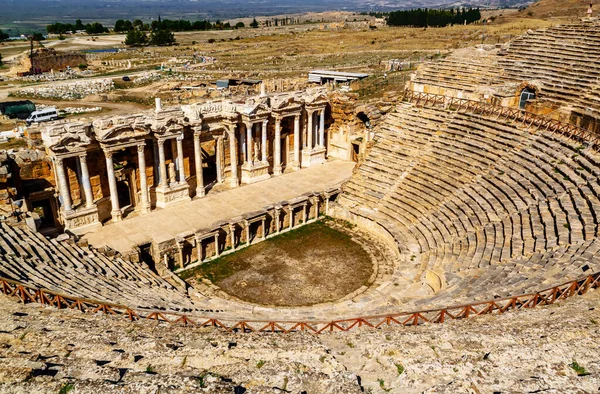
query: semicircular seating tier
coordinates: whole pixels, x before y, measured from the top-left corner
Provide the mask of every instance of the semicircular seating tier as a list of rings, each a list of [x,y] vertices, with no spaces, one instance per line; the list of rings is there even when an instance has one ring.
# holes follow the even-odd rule
[[[338,202],[346,217],[376,222],[393,236],[402,256],[396,270],[414,273],[415,282],[423,281],[430,272],[442,280],[439,288],[425,296],[415,293],[414,306],[428,308],[511,296],[536,291],[575,279],[600,269],[598,222],[600,214],[600,155],[578,142],[551,133],[490,117],[453,112],[441,109],[415,107],[404,102],[385,121],[376,135],[376,142],[367,157],[344,187]]]
[[[523,88],[528,87],[535,90],[537,99],[555,107],[568,107],[577,113],[600,118],[600,24],[597,20],[559,26],[529,32],[510,41],[505,48],[489,45],[481,45],[476,48],[459,49],[446,58],[421,65],[409,85],[410,89],[421,92],[456,96],[478,100],[495,98],[501,100],[518,95]],[[517,103],[513,102],[502,105],[513,105]]]
[[[27,229],[0,224],[0,276],[40,288],[77,297],[124,305],[135,309],[160,310],[201,314],[218,310],[220,316],[298,320],[344,318],[443,307],[538,291],[600,270],[600,245],[598,223],[600,216],[600,154],[580,142],[539,129],[493,116],[475,115],[434,108],[421,108],[403,102],[378,125],[375,141],[365,160],[346,183],[334,209],[335,213],[378,224],[392,236],[399,255],[382,270],[376,285],[361,294],[332,303],[298,308],[260,307],[223,298],[208,292],[192,299],[142,264],[108,256],[92,248],[45,238]]]
[[[135,264],[117,257],[110,257],[90,247],[81,247],[73,243],[65,243],[47,239],[39,233],[31,231],[26,227],[13,227],[0,222],[0,276],[32,286],[72,297],[95,300],[103,303],[116,304],[138,309],[180,311],[197,310],[188,297],[142,264]]]

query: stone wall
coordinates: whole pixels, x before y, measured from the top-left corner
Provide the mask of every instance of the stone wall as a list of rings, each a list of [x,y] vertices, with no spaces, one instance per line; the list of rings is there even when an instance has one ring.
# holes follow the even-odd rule
[[[87,65],[86,55],[75,52],[65,52],[57,51],[51,47],[37,50],[33,54],[33,68],[41,70],[41,72],[60,71],[69,68],[76,68],[80,65]],[[22,58],[20,63],[21,71],[29,71],[32,67],[32,59],[27,55]]]

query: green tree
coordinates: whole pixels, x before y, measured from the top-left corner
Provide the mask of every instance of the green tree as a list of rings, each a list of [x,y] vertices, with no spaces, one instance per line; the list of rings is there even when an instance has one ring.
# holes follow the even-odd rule
[[[45,40],[45,38],[43,34],[39,32],[35,32],[37,33],[33,33],[31,37],[33,41],[40,42]]]
[[[242,22],[238,22],[237,24],[236,22],[235,28],[244,28],[245,26],[246,25]]]
[[[9,35],[5,33],[1,30],[0,31],[0,42],[1,42],[8,39],[9,37]]]
[[[130,30],[127,34],[125,40],[125,44],[129,46],[139,46],[146,45],[148,42],[148,38],[145,32],[137,30]]]
[[[258,28],[259,24],[258,21],[254,18],[250,25],[253,28]]]
[[[3,66],[2,55],[0,52],[0,67],[2,67]]]
[[[141,20],[137,19],[138,20],[134,20],[132,25],[133,25],[134,28],[139,30],[143,30],[143,26],[144,26],[143,22]]]
[[[125,20],[120,19],[115,22],[114,29],[115,32],[122,32],[126,31],[125,28]]]
[[[151,45],[162,46],[167,46],[175,44],[176,42],[175,38],[173,33],[168,30],[156,30],[151,32],[150,43]]]
[[[91,24],[87,24],[85,27],[85,30],[88,35],[99,34],[103,33],[108,32],[108,29],[104,28],[102,24],[98,22],[95,22]]]

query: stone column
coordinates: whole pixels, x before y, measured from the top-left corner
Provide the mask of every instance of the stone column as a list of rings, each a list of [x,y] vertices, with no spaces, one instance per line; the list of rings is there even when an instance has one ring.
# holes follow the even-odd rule
[[[90,181],[89,172],[87,164],[87,158],[86,154],[84,154],[79,156],[79,160],[81,171],[81,181],[84,191],[86,204],[86,208],[90,208],[94,207],[93,194],[91,185]]]
[[[141,205],[141,212],[146,213],[150,212],[150,201],[148,192],[147,177],[146,171],[145,152],[145,148],[144,144],[137,145],[138,157],[138,162],[140,181]]]
[[[247,221],[245,222],[246,228],[246,237],[247,245],[250,245],[251,237],[251,226],[249,222]]]
[[[279,175],[282,173],[281,160],[281,119],[276,117],[275,122],[275,126],[274,149],[274,162],[273,169],[274,175]]]
[[[319,143],[318,143],[320,147],[324,147],[325,146],[324,139],[325,117],[325,109],[320,110],[320,116],[319,135]]]
[[[262,136],[261,145],[261,160],[263,163],[267,162],[267,128],[268,120],[264,120],[262,123],[262,133],[261,138]]]
[[[295,115],[294,120],[294,159],[293,168],[297,170],[298,169],[300,168],[300,117],[299,115]]]
[[[253,165],[253,141],[252,124],[250,123],[246,123],[246,142],[247,162],[250,166],[251,168]]]
[[[166,164],[165,156],[164,147],[165,140],[158,140],[159,162],[160,183],[160,187],[166,188],[168,185],[168,180]]]
[[[195,237],[196,242],[197,254],[197,258],[199,263],[203,261],[202,244],[202,239],[198,236]]]
[[[326,193],[324,194],[325,200],[325,215],[329,215],[329,197],[330,197],[328,193]]]
[[[214,236],[215,248],[215,257],[219,257],[220,256],[219,239],[218,240],[219,236],[217,232]]]
[[[160,181],[160,171],[159,164],[157,160],[159,156],[158,141],[154,141],[152,145],[153,145],[153,186],[158,186]]]
[[[216,154],[217,176],[217,182],[222,184],[223,180],[223,170],[222,166],[223,148],[223,136],[219,136],[217,139],[216,146]]]
[[[289,209],[289,229],[291,229],[293,228],[294,216],[294,208],[290,205],[288,209]]]
[[[194,133],[194,149],[195,159],[196,185],[196,196],[201,197],[205,196],[205,192],[203,176],[202,161],[202,155],[200,139],[200,134]]]
[[[235,226],[234,224],[230,224],[229,227],[230,231],[231,243],[231,247],[232,251],[236,249],[236,243],[235,230]]]
[[[279,208],[275,208],[274,211],[275,229],[276,233],[279,233],[281,229],[280,209]]]
[[[307,140],[307,147],[309,152],[312,152],[313,146],[313,131],[314,133],[313,126],[313,116],[314,112],[309,110],[308,115],[308,119]]]
[[[112,156],[112,152],[108,151],[104,151],[108,176],[110,193],[111,205],[112,209],[111,211],[112,219],[115,223],[122,219],[122,215],[119,204],[118,194],[116,180],[114,172],[114,168]]]
[[[246,143],[246,138],[245,134],[240,132],[240,136],[239,143],[240,144],[239,149],[241,151],[242,155],[242,164],[244,164],[247,162]]]
[[[180,268],[184,268],[185,266],[184,258],[183,253],[183,244],[179,242],[176,242],[176,247],[178,251],[178,257],[180,265]]]
[[[69,183],[65,173],[64,164],[62,158],[56,158],[56,165],[58,180],[59,191],[62,199],[62,203],[65,213],[72,211],[72,203],[70,194]]]
[[[237,158],[238,160],[237,147],[237,141],[235,133],[236,125],[230,125],[229,141],[230,153],[230,187],[239,187],[238,168],[238,163]]]
[[[303,212],[303,220],[302,224],[306,224],[307,220],[307,204],[303,204],[302,208]]]
[[[182,184],[186,184],[185,173],[184,163],[183,150],[183,145],[182,143],[183,139],[183,135],[176,138],[177,142],[177,156],[179,171],[179,183]]]

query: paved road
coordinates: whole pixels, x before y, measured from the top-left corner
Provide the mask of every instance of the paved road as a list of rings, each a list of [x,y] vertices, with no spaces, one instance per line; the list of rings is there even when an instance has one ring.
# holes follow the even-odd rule
[[[85,236],[91,245],[97,247],[108,246],[122,253],[130,251],[133,247],[151,242],[161,242],[172,239],[181,233],[190,231],[194,232],[210,226],[216,222],[233,218],[242,214],[260,209],[268,205],[294,198],[311,191],[322,191],[339,184],[351,176],[354,163],[339,161],[332,161],[316,167],[312,167],[254,184],[220,192],[210,193],[205,197],[191,202],[127,219],[121,222],[109,224],[96,231]]]

